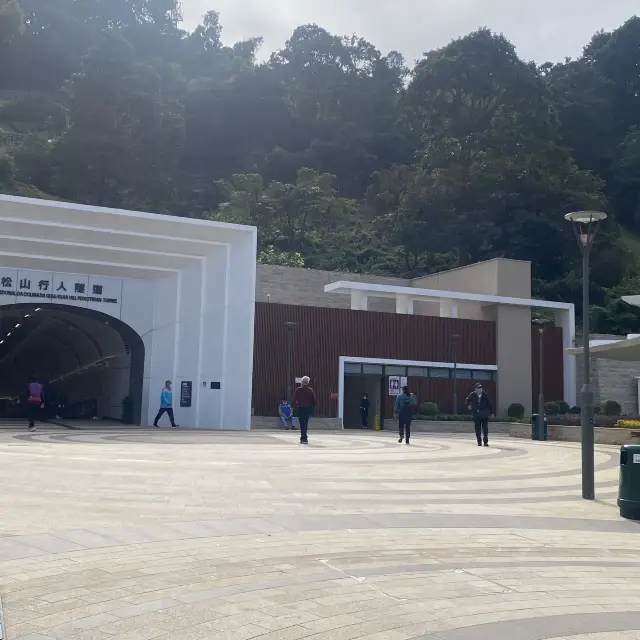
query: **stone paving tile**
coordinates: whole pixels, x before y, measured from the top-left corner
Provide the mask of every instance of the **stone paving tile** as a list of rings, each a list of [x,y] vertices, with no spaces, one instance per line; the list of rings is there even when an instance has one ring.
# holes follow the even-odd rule
[[[636,550],[640,524],[621,520],[616,512],[617,448],[598,446],[596,457],[598,502],[580,500],[579,445],[494,439],[492,449],[478,451],[472,438],[417,434],[414,448],[399,447],[390,433],[313,434],[313,447],[301,449],[292,434],[126,431],[64,433],[0,434],[0,510],[0,590],[9,640],[198,640],[202,639],[321,640],[455,640],[640,639],[640,552]]]

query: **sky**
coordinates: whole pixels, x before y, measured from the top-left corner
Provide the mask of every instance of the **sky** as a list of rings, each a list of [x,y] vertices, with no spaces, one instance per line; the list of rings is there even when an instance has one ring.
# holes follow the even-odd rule
[[[522,58],[540,63],[578,56],[593,34],[600,29],[612,30],[635,14],[640,15],[640,0],[182,0],[185,26],[190,29],[196,26],[206,10],[215,9],[220,13],[224,40],[227,44],[254,36],[263,36],[266,41],[260,55],[264,58],[282,46],[296,26],[315,22],[336,35],[356,34],[369,40],[385,54],[391,50],[399,50],[409,63],[420,57],[423,52],[445,45],[451,40],[483,26],[504,34],[516,47]]]

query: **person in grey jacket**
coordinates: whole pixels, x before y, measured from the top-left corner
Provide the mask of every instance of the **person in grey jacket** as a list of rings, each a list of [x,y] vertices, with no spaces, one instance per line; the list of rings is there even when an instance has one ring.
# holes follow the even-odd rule
[[[403,438],[408,446],[410,443],[410,429],[413,416],[418,404],[415,395],[411,393],[408,386],[403,386],[402,393],[397,396],[394,409],[394,414],[399,418],[399,438],[398,442],[402,444]]]

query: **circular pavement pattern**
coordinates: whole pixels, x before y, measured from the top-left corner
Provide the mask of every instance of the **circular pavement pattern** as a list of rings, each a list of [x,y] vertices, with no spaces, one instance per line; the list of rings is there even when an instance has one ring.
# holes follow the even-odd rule
[[[252,433],[137,430],[77,431],[44,430],[33,434],[0,432],[0,592],[7,640],[152,640],[244,639],[277,640],[407,640],[415,637],[442,640],[640,639],[640,524],[619,519],[616,507],[618,449],[598,446],[596,455],[598,500],[589,503],[580,499],[579,445],[494,439],[490,448],[477,448],[473,437],[415,435],[411,446],[401,445],[388,433],[311,433],[311,447],[300,447],[293,432]]]

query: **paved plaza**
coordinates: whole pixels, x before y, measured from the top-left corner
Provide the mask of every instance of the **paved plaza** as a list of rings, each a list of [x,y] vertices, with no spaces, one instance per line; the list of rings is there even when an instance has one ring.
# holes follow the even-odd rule
[[[311,433],[311,447],[299,446],[295,432],[231,433],[141,430],[77,431],[45,429],[33,434],[0,430],[0,593],[7,640],[197,640],[201,639],[320,640],[447,640],[640,639],[640,524],[621,520],[615,506],[619,452],[616,447],[596,447],[596,502],[580,500],[580,445],[494,438],[491,448],[477,448],[474,437],[415,435],[411,447],[400,445],[392,433]]]

